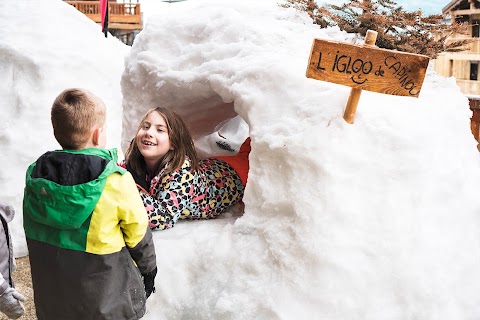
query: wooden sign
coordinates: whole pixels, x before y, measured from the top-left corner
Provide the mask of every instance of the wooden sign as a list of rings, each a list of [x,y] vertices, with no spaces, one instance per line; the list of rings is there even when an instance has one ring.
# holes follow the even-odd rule
[[[361,91],[365,90],[387,94],[414,97],[418,97],[422,86],[429,61],[429,56],[406,53],[378,48],[374,46],[377,34],[375,31],[368,30],[364,45],[358,45],[315,39],[312,45],[306,77],[331,82],[352,87],[352,91],[349,99],[344,117],[347,122],[352,124]]]
[[[372,47],[315,39],[311,51],[307,73],[307,77],[357,88],[364,90],[400,96],[418,97],[422,86],[429,61],[429,57],[423,55],[411,54]]]

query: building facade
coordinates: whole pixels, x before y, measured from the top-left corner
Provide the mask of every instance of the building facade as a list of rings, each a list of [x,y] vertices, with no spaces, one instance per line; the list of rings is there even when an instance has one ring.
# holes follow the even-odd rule
[[[131,0],[108,0],[108,31],[114,36],[118,38],[127,45],[132,45],[134,38],[143,29],[142,17],[139,0],[129,1]],[[98,0],[91,0],[75,1],[63,0],[73,6],[79,11],[85,14],[89,18],[98,24],[101,24],[100,8],[100,4]]]
[[[451,0],[442,10],[443,15],[450,17],[452,23],[457,22],[467,23],[468,27],[466,34],[455,34],[449,37],[448,41],[453,41],[466,39],[471,41],[466,50],[458,52],[444,52],[439,54],[435,61],[435,71],[441,75],[448,77],[455,77],[457,84],[462,92],[469,98],[470,106],[472,111],[471,126],[472,133],[478,142],[480,137],[479,131],[480,129],[480,79],[479,75],[480,51],[480,0]]]

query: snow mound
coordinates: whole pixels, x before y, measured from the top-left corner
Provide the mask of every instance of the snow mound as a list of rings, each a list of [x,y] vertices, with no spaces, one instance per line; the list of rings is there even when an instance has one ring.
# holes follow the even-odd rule
[[[7,0],[0,11],[0,28],[2,32],[0,44],[0,81],[2,85],[0,89],[0,115],[2,122],[0,129],[0,142],[2,146],[0,180],[0,186],[2,190],[2,203],[12,204],[16,210],[16,216],[12,224],[14,247],[16,257],[28,254],[23,231],[22,204],[25,172],[28,166],[46,151],[60,148],[53,135],[50,119],[50,108],[56,96],[67,87],[79,87],[88,89],[102,98],[107,106],[107,114],[108,146],[119,147],[120,141],[121,113],[121,98],[120,81],[125,55],[128,51],[128,47],[111,36],[106,39],[97,25],[73,7],[62,1]]]
[[[319,30],[305,14],[279,7],[276,1],[204,1],[196,2],[186,10],[150,17],[147,27],[139,34],[127,59],[122,81],[124,101],[122,145],[124,149],[133,137],[140,118],[148,108],[159,105],[169,106],[184,116],[198,140],[208,136],[221,124],[238,115],[243,118],[252,138],[251,168],[245,198],[245,212],[242,216],[201,241],[193,226],[191,238],[178,235],[177,241],[167,241],[163,232],[155,233],[160,277],[157,294],[150,297],[146,319],[408,319],[476,319],[480,317],[479,235],[480,229],[480,198],[476,194],[480,187],[480,169],[476,144],[470,131],[468,101],[459,91],[454,80],[441,77],[429,70],[419,99],[362,92],[354,125],[347,124],[342,117],[350,88],[305,78],[305,73],[313,37],[354,42],[350,36],[335,29]],[[176,259],[184,254],[182,263],[169,263],[172,250]],[[186,225],[178,224],[176,233]]]

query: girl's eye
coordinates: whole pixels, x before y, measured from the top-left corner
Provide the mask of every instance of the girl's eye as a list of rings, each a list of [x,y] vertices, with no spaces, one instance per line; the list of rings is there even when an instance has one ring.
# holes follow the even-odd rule
[[[164,130],[160,128],[156,130],[158,131],[156,132],[164,132]]]
[[[142,126],[142,130],[143,129],[147,130],[149,127],[149,126],[145,124]]]

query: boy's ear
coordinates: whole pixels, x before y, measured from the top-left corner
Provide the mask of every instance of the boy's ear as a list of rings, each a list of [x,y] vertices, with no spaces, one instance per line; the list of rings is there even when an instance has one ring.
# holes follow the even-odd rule
[[[100,140],[101,134],[103,129],[98,127],[94,129],[92,133],[92,142],[94,146],[98,146],[100,144]]]

